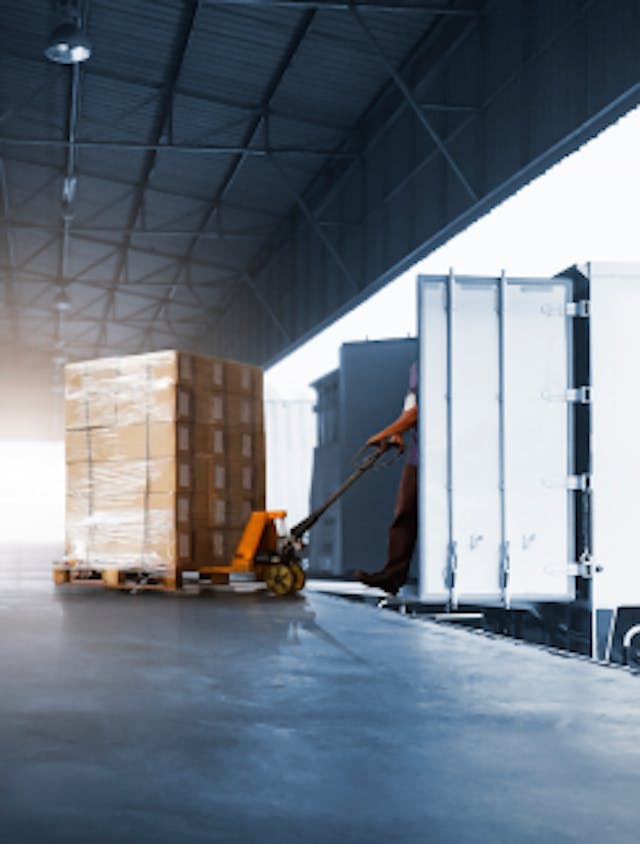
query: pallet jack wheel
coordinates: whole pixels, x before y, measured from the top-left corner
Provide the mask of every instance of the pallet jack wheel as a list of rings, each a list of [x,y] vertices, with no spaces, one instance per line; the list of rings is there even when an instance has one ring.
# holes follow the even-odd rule
[[[292,592],[297,592],[301,590],[304,586],[306,581],[306,576],[304,571],[302,567],[299,563],[295,562],[291,564],[291,569],[294,575],[294,582]]]
[[[295,581],[295,577],[294,573],[290,567],[282,563],[268,565],[265,579],[268,587],[274,594],[282,596],[292,591]]]

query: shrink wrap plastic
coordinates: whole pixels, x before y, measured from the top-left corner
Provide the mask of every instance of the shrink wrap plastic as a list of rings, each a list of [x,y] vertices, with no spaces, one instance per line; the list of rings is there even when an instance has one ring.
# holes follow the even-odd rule
[[[200,565],[227,564],[251,510],[264,509],[264,440],[262,410],[262,374],[259,369],[232,362],[169,351],[122,358],[111,358],[67,365],[65,372],[65,400],[67,487],[66,560],[96,570],[107,568],[132,568],[165,576]]]

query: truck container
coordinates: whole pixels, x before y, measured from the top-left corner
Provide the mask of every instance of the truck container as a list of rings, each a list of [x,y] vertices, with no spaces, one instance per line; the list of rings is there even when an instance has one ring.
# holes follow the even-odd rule
[[[637,479],[640,468],[640,405],[634,387],[640,356],[636,305],[640,305],[640,265],[585,264],[546,278],[447,276],[418,277],[419,317],[420,560],[419,591],[422,601],[482,606],[490,613],[523,611],[556,629],[567,628],[568,645],[596,656],[623,662],[633,658],[640,631],[640,564],[636,545]]]

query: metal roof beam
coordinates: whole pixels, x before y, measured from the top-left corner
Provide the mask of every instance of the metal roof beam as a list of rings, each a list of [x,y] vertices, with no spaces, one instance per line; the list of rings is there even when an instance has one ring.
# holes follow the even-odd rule
[[[273,155],[270,160],[280,175],[283,182],[292,194],[296,203],[308,221],[316,235],[320,239],[342,273],[355,292],[359,292],[359,287],[352,274],[333,244],[321,227],[305,201],[293,187],[280,163]]]
[[[440,152],[447,162],[470,197],[475,203],[478,199],[478,195],[441,139],[427,118],[422,108],[415,98],[412,92],[400,74],[386,56],[375,36],[363,19],[354,2],[349,4],[352,15],[367,38],[407,102],[419,121],[425,129]]]
[[[234,100],[225,98],[218,95],[212,96],[178,84],[176,88],[176,94],[195,101],[229,108],[235,111],[249,112],[254,114],[262,110],[261,104],[244,104]],[[344,132],[347,127],[315,119],[309,115],[298,113],[292,114],[275,108],[272,112],[273,116],[316,128]],[[142,81],[110,69],[109,73],[97,72],[94,68],[88,67],[86,73],[94,77],[150,90],[156,92],[162,87],[146,81]]]
[[[169,67],[158,114],[153,127],[153,144],[159,144],[164,129],[170,118],[175,90],[193,33],[200,5],[200,0],[193,0],[185,5],[180,34],[173,58]],[[157,149],[148,150],[141,177],[137,186],[133,203],[125,229],[133,230],[143,206],[145,193],[157,158]],[[131,234],[127,233],[114,277],[114,289],[105,310],[103,327],[97,341],[100,344],[106,331],[106,322],[114,301],[115,291],[119,283],[126,261],[127,251],[131,242]]]
[[[186,55],[187,50],[193,34],[195,22],[200,5],[200,0],[195,0],[188,4],[183,18],[181,35],[172,61],[169,70],[159,111],[152,133],[154,140],[149,146],[149,154],[146,158],[141,179],[140,179],[126,228],[133,229],[142,207],[144,195],[157,157],[157,151],[165,126],[170,118],[175,90]]]
[[[280,84],[308,31],[315,16],[315,11],[307,11],[304,15],[295,29],[283,54],[265,88],[260,111],[250,122],[242,141],[242,147],[248,148],[252,142],[256,132],[269,108],[272,100]],[[238,155],[228,169],[219,187],[204,216],[198,231],[193,238],[185,254],[185,261],[189,259],[199,240],[199,234],[204,231],[211,219],[219,210],[220,205],[235,179],[246,157],[246,152]],[[166,301],[170,301],[180,277],[179,271],[176,276],[175,283],[166,294]],[[251,275],[246,271],[242,274],[245,280]],[[266,305],[262,302],[263,306],[269,315],[273,318]],[[162,310],[162,306],[159,307],[158,316]]]
[[[287,342],[291,342],[292,338],[277,315],[255,283],[250,275],[247,272],[242,279],[250,289],[256,299],[274,324],[282,334]]]
[[[343,143],[359,151],[359,157],[356,161],[348,163],[342,173],[333,177],[330,185],[323,191],[318,203],[310,203],[309,198],[318,180],[322,177],[323,169],[316,174],[301,194],[309,207],[313,210],[319,225],[325,224],[318,218],[355,167],[368,150],[377,143],[383,135],[408,107],[405,97],[400,97],[390,113],[377,126],[374,132],[363,131],[363,121],[368,113],[393,92],[396,87],[392,80],[388,80],[381,92],[369,106],[365,115],[360,117],[345,137]],[[253,260],[254,276],[261,272],[289,235],[288,233],[295,221],[292,215],[284,219],[270,240],[258,251]],[[477,16],[463,24],[460,32],[437,57],[437,59],[430,62],[430,69],[422,75],[422,81],[428,79],[446,58],[451,56],[476,28],[480,18]],[[421,59],[432,40],[436,31],[435,26],[426,33],[403,63],[402,68],[410,68],[413,62]],[[357,225],[361,221],[353,221]],[[445,25],[443,20],[439,25]]]
[[[117,198],[111,203],[96,210],[92,216],[99,215],[134,193],[137,184],[118,179],[116,174],[111,174],[107,177],[102,173],[94,173],[84,168],[83,173],[84,177],[106,182],[112,185],[121,186],[126,189],[126,194]],[[188,200],[200,206],[210,207],[210,200],[173,190],[169,191],[160,187],[154,186],[151,190],[160,197],[171,197]],[[235,210],[257,214],[276,219],[280,218],[279,214],[266,208],[260,208],[243,203],[236,203],[225,201],[224,207]],[[59,178],[59,171],[55,170],[44,184],[39,186],[27,197],[13,207],[14,211],[24,208]],[[10,160],[13,164],[25,164],[42,170],[51,171],[50,167],[21,158],[14,155]]]
[[[152,290],[159,287],[164,288],[169,284],[165,281],[148,281],[157,271],[153,271],[134,281],[130,281],[119,289],[119,293],[131,295],[136,295],[139,290]],[[228,290],[242,278],[240,272],[236,272],[224,280],[191,282],[191,288]],[[112,281],[108,279],[84,279],[74,276],[69,279],[69,283],[75,285],[83,287],[95,287],[107,291],[111,289]],[[34,283],[43,282],[44,288],[55,285],[50,274],[31,270],[19,273],[26,283]],[[13,269],[5,264],[0,264],[0,272],[7,273]],[[15,282],[19,283],[20,279]]]
[[[127,152],[148,152],[169,151],[187,154],[257,157],[267,158],[272,152],[282,156],[323,157],[344,158],[352,159],[356,157],[354,153],[337,151],[330,149],[315,149],[303,147],[277,147],[269,149],[259,147],[202,145],[196,144],[156,143],[113,141],[50,139],[0,136],[0,145],[24,147],[74,149],[98,149]]]
[[[156,93],[163,90],[163,85],[131,77],[112,68],[106,73],[95,69],[89,63],[83,71],[85,77],[106,80],[110,82],[121,83]],[[175,93],[193,100],[229,108],[238,111],[249,112],[253,114],[261,110],[260,104],[245,104],[219,96],[210,96],[183,86],[176,85]],[[315,120],[312,116],[299,113],[292,114],[276,109],[271,113],[276,117],[321,129],[343,132],[347,130],[348,126],[329,123],[323,120]],[[26,56],[4,44],[2,55],[28,62],[34,66],[41,66],[40,60],[34,61],[31,55]],[[48,82],[38,88],[37,94],[50,89],[52,83]],[[19,116],[29,103],[25,103],[15,114]]]
[[[474,10],[457,9],[444,5],[437,5],[419,0],[400,0],[396,2],[380,2],[380,0],[358,0],[354,2],[334,0],[204,0],[205,4],[211,6],[223,6],[292,8],[306,10],[311,9],[315,10],[348,11],[351,6],[356,5],[360,8],[388,12],[404,12],[421,11],[440,16],[472,16],[479,13]]]
[[[193,237],[193,229],[135,229],[131,232],[123,228],[91,226],[77,226],[71,225],[69,229],[69,236],[90,235],[119,235],[130,234],[135,237]],[[228,239],[244,239],[264,236],[272,233],[272,227],[261,228],[232,231],[205,231],[199,234],[199,239],[223,240]],[[52,225],[25,224],[11,221],[2,226],[7,232],[60,232],[60,228]],[[97,264],[113,256],[112,252],[108,256],[98,259]],[[117,253],[122,246],[115,246],[113,251]],[[135,246],[130,247],[135,250]]]
[[[18,203],[13,203],[12,209],[14,213],[24,208],[35,199],[45,194],[48,189],[59,179],[59,171],[55,170],[47,176],[46,180],[31,192]],[[12,156],[11,159],[12,164],[27,163],[31,164],[31,162],[25,162]],[[49,171],[51,168],[40,165],[35,166]]]
[[[187,263],[211,270],[218,270],[236,276],[242,272],[243,268],[221,263],[216,261],[196,259],[190,256],[187,260]],[[158,258],[165,258],[171,261],[178,262],[185,262],[185,257],[171,253],[161,249],[140,246],[136,244],[130,245],[130,251],[143,255],[147,255]],[[79,240],[83,241],[96,243],[101,245],[117,247],[121,248],[121,243],[112,239],[84,234],[76,234],[72,232],[72,237]]]
[[[19,263],[15,263],[15,260],[11,265],[14,272],[32,272],[28,269],[28,265],[48,249],[54,246],[57,242],[61,232],[60,227],[53,227],[52,231],[56,232],[55,236],[48,239],[45,243],[41,244],[38,248]],[[50,281],[52,278],[52,273],[48,273],[47,277]]]
[[[450,113],[463,112],[475,112],[479,111],[480,106],[469,104],[439,103],[423,103],[419,106],[425,110],[439,112],[446,112]]]

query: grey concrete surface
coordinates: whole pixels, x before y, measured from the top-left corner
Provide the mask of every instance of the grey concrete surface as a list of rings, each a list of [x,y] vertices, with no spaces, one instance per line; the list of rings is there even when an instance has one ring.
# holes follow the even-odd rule
[[[124,841],[128,844],[293,843],[413,841],[434,844],[598,843],[632,844],[639,841],[638,772],[640,768],[639,677],[574,658],[557,656],[531,646],[418,620],[311,591],[296,599],[277,599],[262,591],[219,592],[201,596],[131,595],[71,587],[54,590],[46,578],[47,551],[39,549],[40,561],[29,568],[23,555],[20,577],[6,554],[0,568],[0,840],[5,844],[95,844]]]

